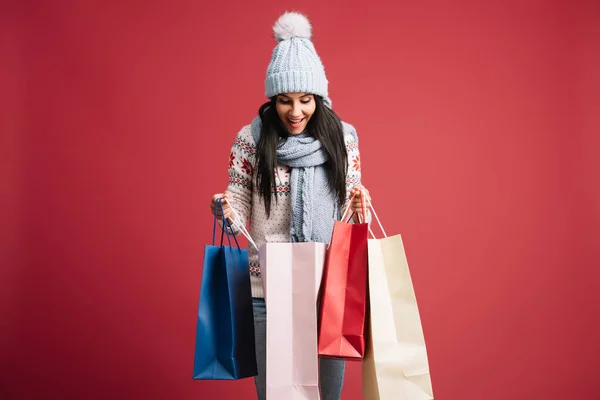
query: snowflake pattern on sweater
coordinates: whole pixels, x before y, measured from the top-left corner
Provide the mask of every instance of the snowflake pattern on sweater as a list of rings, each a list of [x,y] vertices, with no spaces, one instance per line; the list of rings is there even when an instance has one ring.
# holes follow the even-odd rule
[[[232,194],[234,200],[233,205],[245,226],[250,219],[248,231],[259,249],[264,243],[284,243],[289,242],[289,234],[291,219],[290,176],[292,168],[279,163],[274,172],[275,179],[274,198],[271,207],[271,216],[267,220],[264,204],[254,184],[256,177],[256,145],[252,136],[250,125],[246,125],[240,130],[235,139],[230,152],[228,173],[229,177],[228,191]],[[361,183],[361,171],[360,156],[358,145],[350,131],[355,128],[348,124],[344,124],[344,137],[348,158],[348,167],[346,179],[347,199],[344,209],[348,206],[349,191],[356,185]],[[257,250],[252,246],[248,246],[248,251],[252,293],[253,297],[263,298],[264,295]]]

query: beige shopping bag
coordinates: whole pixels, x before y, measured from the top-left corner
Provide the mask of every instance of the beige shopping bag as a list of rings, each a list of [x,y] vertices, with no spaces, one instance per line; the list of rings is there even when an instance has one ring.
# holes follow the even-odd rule
[[[267,315],[266,382],[266,396],[268,400],[320,400],[317,343],[317,298],[321,282],[327,247],[326,243],[268,243],[260,247],[259,256],[263,280]]]
[[[366,353],[363,362],[363,395],[366,400],[433,400],[433,393],[425,341],[415,294],[401,236],[396,235],[379,239],[368,239],[369,299],[370,319]]]

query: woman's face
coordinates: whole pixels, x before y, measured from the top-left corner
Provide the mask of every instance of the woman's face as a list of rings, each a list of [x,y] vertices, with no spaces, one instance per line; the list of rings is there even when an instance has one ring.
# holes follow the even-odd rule
[[[276,110],[281,120],[289,133],[293,135],[302,133],[306,128],[308,122],[314,113],[316,106],[314,95],[307,93],[285,93],[277,96],[276,101]]]

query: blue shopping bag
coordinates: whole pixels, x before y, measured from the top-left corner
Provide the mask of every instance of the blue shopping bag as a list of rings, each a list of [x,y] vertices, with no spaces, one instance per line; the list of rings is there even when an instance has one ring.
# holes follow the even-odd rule
[[[247,250],[241,249],[234,234],[236,247],[232,247],[229,232],[230,225],[227,221],[221,234],[221,244],[215,247],[216,219],[215,215],[213,226],[213,243],[205,247],[203,270],[197,321],[193,376],[194,380],[235,380],[258,375],[256,359],[252,299],[250,282],[248,256]],[[223,245],[224,234],[227,235],[229,246]],[[216,207],[222,211],[222,202],[218,199]]]

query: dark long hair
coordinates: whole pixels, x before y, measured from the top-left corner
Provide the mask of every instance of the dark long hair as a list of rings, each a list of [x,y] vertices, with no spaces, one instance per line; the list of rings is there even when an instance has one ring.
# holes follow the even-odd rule
[[[335,193],[338,205],[341,209],[345,200],[346,192],[347,155],[342,124],[336,113],[324,104],[323,99],[319,96],[315,95],[316,108],[307,125],[307,131],[314,137],[319,140],[328,156],[328,160],[325,166],[328,172],[328,176],[330,189]],[[276,112],[276,96],[259,108],[259,115],[262,121],[260,138],[257,147],[257,167],[256,184],[258,191],[264,202],[266,214],[269,218],[273,193],[276,192],[274,174],[277,167],[277,157],[276,152],[280,139],[286,139],[289,135]]]

